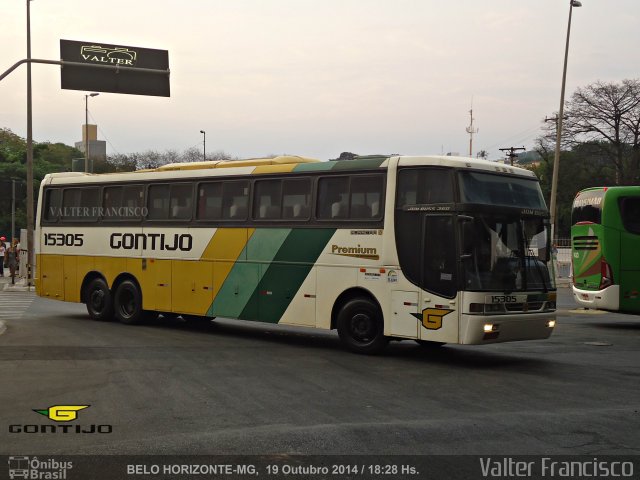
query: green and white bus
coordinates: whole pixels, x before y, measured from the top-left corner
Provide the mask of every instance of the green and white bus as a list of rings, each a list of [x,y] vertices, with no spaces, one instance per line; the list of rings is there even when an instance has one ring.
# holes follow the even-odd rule
[[[38,209],[37,291],[40,296],[85,304],[91,318],[134,324],[161,314],[203,318],[221,317],[337,330],[344,345],[355,352],[376,353],[391,339],[413,339],[425,345],[474,344],[548,338],[555,325],[556,292],[553,276],[549,274],[550,240],[547,209],[536,177],[527,170],[474,159],[447,157],[374,156],[324,162],[287,155],[277,158],[167,165],[154,170],[99,175],[67,173],[49,175],[42,181]]]
[[[572,243],[573,291],[576,302],[583,307],[598,309],[636,313],[640,311],[640,186],[600,187],[582,190],[576,196],[573,204],[571,233]]]

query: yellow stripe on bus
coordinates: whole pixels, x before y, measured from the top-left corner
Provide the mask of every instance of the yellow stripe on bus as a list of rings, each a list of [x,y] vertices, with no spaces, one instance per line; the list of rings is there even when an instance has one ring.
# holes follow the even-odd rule
[[[216,297],[219,291],[238,258],[245,248],[248,241],[255,231],[255,228],[219,228],[214,235],[205,249],[200,260],[215,260],[215,270],[213,290],[211,298],[211,302]]]
[[[292,171],[299,164],[284,164],[280,165],[269,165],[257,166],[252,173],[253,175],[257,174],[278,173],[287,173]]]

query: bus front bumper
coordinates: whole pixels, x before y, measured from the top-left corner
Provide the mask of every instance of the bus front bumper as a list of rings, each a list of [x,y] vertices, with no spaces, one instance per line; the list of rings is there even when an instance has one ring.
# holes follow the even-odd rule
[[[556,319],[555,311],[532,314],[483,316],[462,314],[460,334],[460,344],[485,344],[512,341],[544,339],[549,338],[555,327]]]
[[[619,310],[620,302],[620,285],[612,285],[602,290],[595,291],[579,289],[574,284],[573,289],[574,298],[577,304],[584,308],[610,310]]]

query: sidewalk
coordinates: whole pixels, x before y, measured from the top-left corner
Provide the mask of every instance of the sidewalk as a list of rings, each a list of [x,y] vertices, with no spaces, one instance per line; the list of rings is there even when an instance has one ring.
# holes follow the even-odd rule
[[[32,285],[30,289],[27,287],[26,280],[18,277],[15,278],[15,284],[12,285],[10,276],[4,275],[6,276],[0,277],[0,291],[17,291],[24,292],[31,291],[35,292],[35,287]]]

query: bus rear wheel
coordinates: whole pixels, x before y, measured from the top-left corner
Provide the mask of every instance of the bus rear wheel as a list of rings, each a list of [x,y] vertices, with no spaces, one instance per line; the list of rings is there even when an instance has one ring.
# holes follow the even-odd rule
[[[88,285],[84,293],[84,297],[86,300],[86,306],[90,317],[95,320],[104,321],[112,320],[114,312],[111,292],[106,282],[101,278],[94,278]]]
[[[340,340],[348,349],[356,353],[367,354],[375,354],[381,352],[385,347],[389,340],[384,334],[384,328],[382,314],[378,306],[368,299],[364,298],[356,298],[347,302],[340,310],[337,317],[337,328]]]
[[[114,298],[114,302],[115,316],[121,323],[129,325],[139,324],[146,320],[149,315],[142,308],[142,295],[138,286],[133,280],[124,280],[118,286],[115,291]]]

